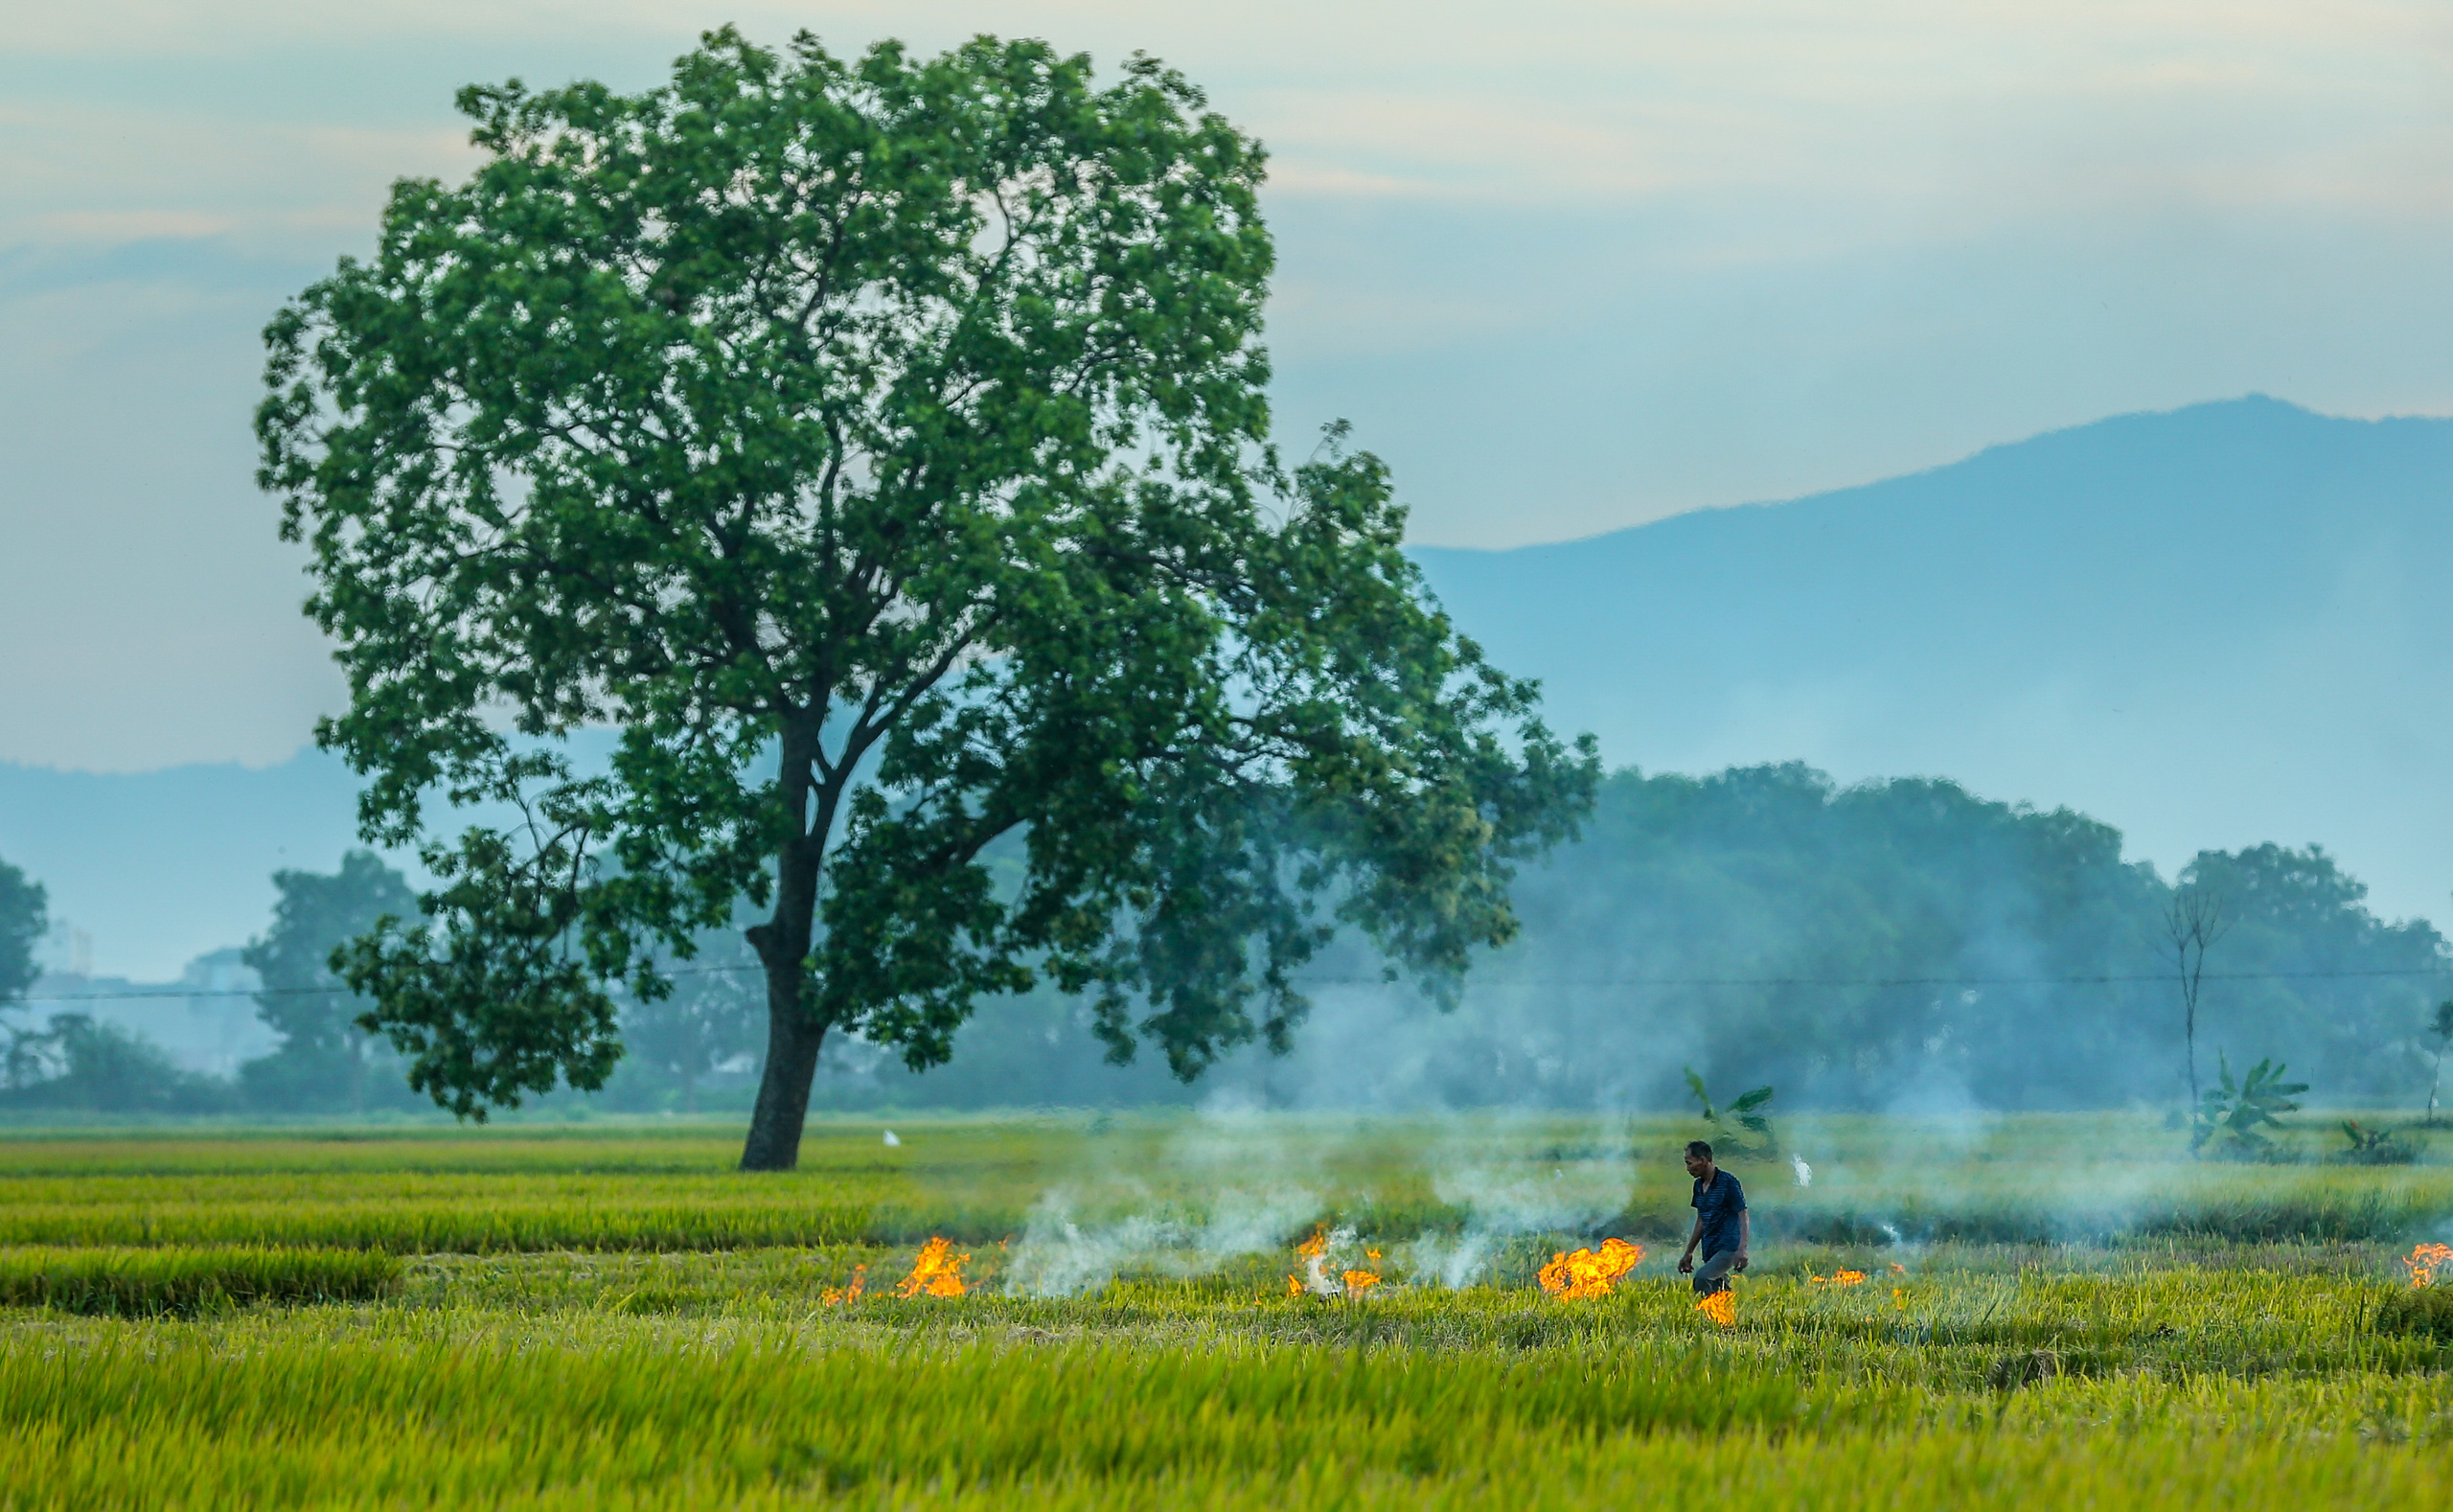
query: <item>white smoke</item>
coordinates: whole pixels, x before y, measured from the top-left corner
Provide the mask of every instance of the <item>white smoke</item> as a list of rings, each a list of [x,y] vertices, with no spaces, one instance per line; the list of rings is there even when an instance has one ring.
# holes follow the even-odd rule
[[[1621,1134],[1583,1146],[1571,1155],[1562,1151],[1544,1173],[1490,1164],[1483,1158],[1492,1143],[1524,1137],[1506,1119],[1483,1119],[1458,1125],[1447,1148],[1437,1152],[1432,1187],[1440,1201],[1468,1214],[1464,1226],[1456,1235],[1424,1234],[1401,1252],[1409,1273],[1416,1283],[1457,1289],[1482,1281],[1512,1241],[1535,1235],[1585,1233],[1624,1209],[1632,1179],[1631,1154]]]
[[[1012,1249],[1002,1270],[1002,1286],[1008,1293],[1040,1296],[1076,1295],[1105,1288],[1123,1272],[1137,1271],[1181,1277],[1209,1273],[1234,1258],[1281,1249],[1288,1234],[1319,1209],[1319,1198],[1305,1188],[1269,1190],[1231,1189],[1216,1195],[1206,1217],[1182,1216],[1160,1209],[1086,1223],[1075,1217],[1081,1194],[1066,1189],[1050,1189],[1034,1208],[1021,1239]]]
[[[1105,1288],[1120,1274],[1135,1272],[1181,1277],[1209,1273],[1237,1258],[1278,1250],[1320,1211],[1322,1200],[1304,1169],[1317,1161],[1297,1131],[1254,1111],[1231,1110],[1206,1116],[1171,1141],[1160,1165],[1172,1172],[1213,1181],[1201,1199],[1192,1203],[1158,1199],[1135,1173],[1118,1170],[1091,1171],[1043,1193],[1003,1267],[1003,1288],[1010,1293],[1043,1296],[1076,1295]]]

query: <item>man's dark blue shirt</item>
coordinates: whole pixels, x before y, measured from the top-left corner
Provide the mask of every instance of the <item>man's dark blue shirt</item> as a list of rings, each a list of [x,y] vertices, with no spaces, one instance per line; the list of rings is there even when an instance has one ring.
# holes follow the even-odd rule
[[[1721,1251],[1738,1249],[1740,1233],[1740,1215],[1748,1209],[1741,1183],[1726,1169],[1716,1169],[1708,1190],[1702,1179],[1695,1179],[1691,1205],[1697,1209],[1701,1225],[1699,1251],[1706,1259]]]

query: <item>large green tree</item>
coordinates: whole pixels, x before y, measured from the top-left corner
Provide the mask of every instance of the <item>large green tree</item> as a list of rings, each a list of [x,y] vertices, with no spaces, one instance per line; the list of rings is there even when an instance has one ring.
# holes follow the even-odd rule
[[[1290,469],[1268,447],[1261,312],[1273,252],[1256,207],[1264,155],[1179,76],[1138,57],[1112,83],[1042,44],[983,39],[928,59],[888,43],[840,61],[805,35],[778,54],[717,32],[655,90],[475,88],[461,96],[484,159],[465,184],[399,183],[375,255],[309,287],[271,324],[262,477],[313,554],[311,612],[337,641],[354,698],[320,735],[370,778],[360,815],[371,841],[421,841],[439,882],[422,920],[361,942],[350,969],[425,1090],[466,1114],[554,1084],[597,1087],[618,1054],[610,983],[651,997],[670,986],[655,961],[751,904],[769,1024],[745,1167],[792,1165],[822,1038],[842,1029],[935,1064],[979,996],[1053,983],[1089,996],[1113,1056],[1154,1042],[1181,1077],[1255,1037],[1281,1047],[1305,1007],[1295,973],[1344,923],[1437,987],[1515,928],[1505,892],[1514,860],[1568,833],[1598,776],[1590,745],[1564,745],[1538,722],[1533,688],[1492,671],[1422,595],[1382,466],[1331,443]],[[577,765],[554,738],[594,724],[620,732],[608,767]],[[444,839],[435,798],[494,814]],[[1011,835],[1020,859],[1000,875],[982,852]]]

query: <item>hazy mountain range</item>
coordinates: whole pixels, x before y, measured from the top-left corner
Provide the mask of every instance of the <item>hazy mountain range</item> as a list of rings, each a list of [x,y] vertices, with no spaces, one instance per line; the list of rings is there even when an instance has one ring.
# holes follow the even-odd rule
[[[2118,826],[2167,873],[2200,847],[2322,841],[2371,885],[2379,913],[2442,915],[2453,878],[2453,420],[2348,421],[2257,398],[2102,422],[2006,446],[1931,471],[1793,501],[1696,513],[1590,539],[1501,552],[1425,548],[1417,554],[1442,601],[1502,668],[1543,678],[1555,726],[1598,733],[1610,763],[1683,771],[1800,758],[1840,777],[1942,774],[1986,796],[2075,808]],[[269,769],[198,766],[128,776],[66,773],[0,764],[0,855],[50,885],[55,915],[92,934],[97,970],[161,980],[192,957],[262,930],[276,866],[331,869],[351,838],[353,779],[311,750]]]
[[[1556,727],[1597,732],[1610,762],[1680,771],[1800,758],[1845,781],[1879,775],[1946,775],[1989,797],[2075,808],[2122,829],[2133,851],[2171,870],[2202,847],[2322,842],[2370,885],[2379,913],[2444,915],[2453,861],[2453,420],[2339,420],[2256,397],[2098,423],[2009,445],[1922,473],[1782,503],[1696,513],[1589,539],[1500,552],[1426,549],[1417,553],[1442,600],[1500,666],[1541,677]]]

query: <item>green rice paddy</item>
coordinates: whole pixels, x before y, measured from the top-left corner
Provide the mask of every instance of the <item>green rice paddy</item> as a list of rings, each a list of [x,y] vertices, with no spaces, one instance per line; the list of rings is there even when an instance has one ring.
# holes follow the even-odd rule
[[[1964,1126],[1843,1118],[1783,1128],[1813,1178],[1801,1186],[1788,1157],[1735,1166],[1753,1197],[1757,1250],[1728,1328],[1700,1316],[1672,1266],[1684,1230],[1683,1124],[1561,1119],[1126,1118],[940,1120],[814,1127],[798,1173],[740,1176],[729,1130],[622,1129],[18,1135],[0,1140],[0,1502],[10,1506],[1388,1505],[1539,1505],[1592,1499],[1818,1508],[2398,1506],[2453,1504],[2453,1275],[2420,1294],[2401,1262],[2416,1243],[2453,1237],[2453,1166],[2203,1165],[2151,1119],[2036,1116]],[[1542,1260],[1608,1233],[1646,1244],[1646,1260],[1608,1297],[1562,1303],[1531,1282]],[[1322,1226],[1352,1230],[1345,1253],[1383,1277],[1357,1299],[1288,1293],[1294,1244]],[[894,1295],[922,1241],[940,1233],[969,1255],[964,1296]]]

